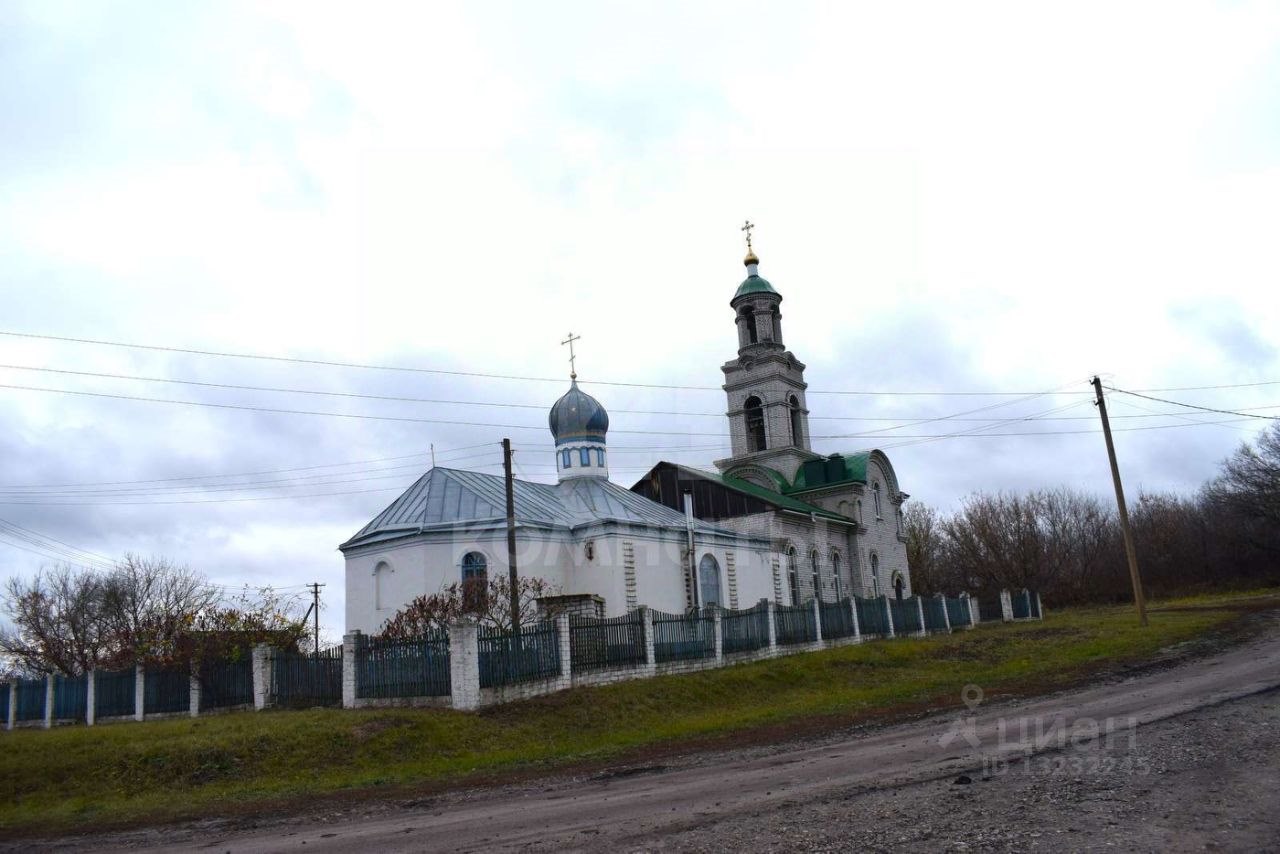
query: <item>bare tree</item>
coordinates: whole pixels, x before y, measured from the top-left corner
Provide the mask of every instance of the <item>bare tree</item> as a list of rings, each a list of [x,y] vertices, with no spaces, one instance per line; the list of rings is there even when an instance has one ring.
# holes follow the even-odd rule
[[[905,537],[908,566],[910,570],[914,589],[921,593],[932,593],[965,588],[965,583],[957,579],[954,565],[946,560],[945,543],[938,512],[932,507],[917,501],[910,501],[903,512],[903,532]]]
[[[419,596],[386,621],[381,632],[383,636],[406,639],[421,636],[431,630],[438,630],[453,620],[468,616],[485,625],[507,630],[511,629],[510,582],[508,576],[501,575],[484,582],[453,583],[436,594]],[[538,615],[538,598],[556,594],[559,589],[539,577],[521,576],[518,580],[520,623],[524,627]]]
[[[1273,424],[1260,434],[1255,447],[1245,442],[1223,464],[1223,471],[1208,487],[1206,496],[1248,517],[1271,526],[1280,526],[1280,424]]]
[[[186,567],[179,567],[163,557],[142,558],[128,553],[104,581],[103,598],[103,624],[113,643],[115,658],[122,663],[172,658],[180,636],[191,629],[199,615],[215,608],[219,600],[219,590],[208,583],[203,575]]]
[[[102,625],[102,583],[100,577],[90,570],[62,565],[41,571],[29,580],[11,577],[5,586],[3,610],[13,628],[0,632],[0,648],[20,670],[30,673],[57,673],[68,675],[83,672],[96,666],[107,644]]]

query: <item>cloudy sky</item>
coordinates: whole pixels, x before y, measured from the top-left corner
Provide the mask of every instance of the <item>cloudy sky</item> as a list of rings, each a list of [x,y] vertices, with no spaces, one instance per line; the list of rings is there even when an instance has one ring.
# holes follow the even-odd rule
[[[816,450],[887,449],[913,497],[947,509],[972,491],[1067,486],[1108,494],[1105,452],[1085,383],[1095,371],[1117,386],[1204,406],[1280,415],[1280,241],[1280,8],[1273,4],[927,4],[677,3],[353,4],[61,3],[0,3],[0,560],[0,574],[27,573],[63,555],[158,554],[203,569],[221,584],[325,582],[326,629],[341,633],[342,559],[336,548],[428,466],[431,444],[441,464],[499,472],[501,437],[513,438],[522,476],[547,481],[554,471],[544,412],[566,386],[565,334],[580,333],[578,373],[612,413],[612,477],[628,485],[659,458],[703,465],[727,453],[720,366],[737,347],[728,301],[742,276],[742,220],[754,221],[762,271],[784,296],[786,343],[807,366]],[[1268,423],[1114,395],[1118,447],[1129,490],[1194,490],[1232,448]],[[308,361],[200,355],[183,349]]]

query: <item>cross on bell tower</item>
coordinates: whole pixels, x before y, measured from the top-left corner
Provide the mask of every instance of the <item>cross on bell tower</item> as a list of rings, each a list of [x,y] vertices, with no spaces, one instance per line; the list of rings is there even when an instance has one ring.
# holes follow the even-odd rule
[[[560,342],[562,346],[567,344],[570,350],[571,380],[576,380],[576,368],[575,361],[576,357],[574,353],[574,342],[581,339],[581,336],[575,336],[571,331],[565,340]]]

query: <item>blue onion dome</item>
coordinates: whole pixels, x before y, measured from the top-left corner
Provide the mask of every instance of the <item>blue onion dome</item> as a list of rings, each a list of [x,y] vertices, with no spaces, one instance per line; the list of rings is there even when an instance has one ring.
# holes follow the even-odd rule
[[[605,409],[597,400],[579,389],[574,379],[569,391],[558,400],[552,407],[549,414],[549,426],[557,443],[568,440],[581,439],[589,439],[604,442],[609,425],[609,418]]]

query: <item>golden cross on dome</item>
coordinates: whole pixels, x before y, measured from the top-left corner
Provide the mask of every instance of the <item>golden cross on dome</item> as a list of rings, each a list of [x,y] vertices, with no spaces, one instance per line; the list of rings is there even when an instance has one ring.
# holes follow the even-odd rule
[[[740,230],[745,232],[748,251],[750,252],[752,248],[752,242],[751,230],[756,226],[748,220],[744,220],[744,224]]]
[[[575,361],[576,357],[574,353],[574,342],[581,339],[581,336],[576,336],[570,331],[566,340],[560,342],[562,346],[566,344],[570,347],[571,380],[576,380],[576,372]]]

